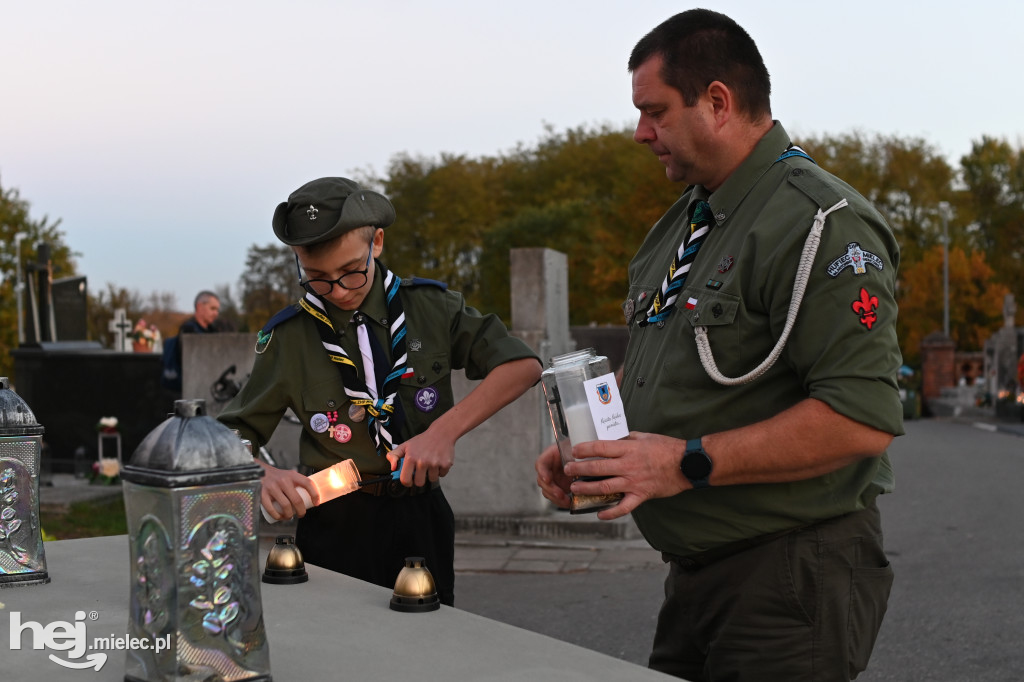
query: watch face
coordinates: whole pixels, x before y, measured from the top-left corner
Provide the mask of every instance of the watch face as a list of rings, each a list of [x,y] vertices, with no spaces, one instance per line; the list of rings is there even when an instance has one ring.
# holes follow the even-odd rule
[[[711,460],[705,452],[701,450],[687,453],[681,463],[681,470],[686,477],[691,480],[701,480],[705,479],[710,475],[712,468]]]

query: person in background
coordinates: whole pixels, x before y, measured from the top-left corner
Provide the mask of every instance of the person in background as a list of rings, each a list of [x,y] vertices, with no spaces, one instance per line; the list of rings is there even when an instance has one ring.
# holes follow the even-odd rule
[[[210,333],[218,331],[215,327],[215,323],[219,315],[220,309],[220,301],[216,294],[205,289],[197,295],[194,301],[194,314],[180,325],[178,333]]]
[[[345,178],[327,177],[304,184],[277,207],[273,220],[274,234],[294,251],[305,298],[274,316],[257,335],[255,363],[249,380],[218,418],[258,447],[267,443],[288,407],[302,423],[299,445],[300,464],[317,471],[351,458],[365,483],[358,490],[306,510],[296,488],[305,487],[314,503],[319,502],[316,490],[306,476],[265,465],[261,503],[278,518],[299,517],[295,539],[305,561],[386,587],[393,587],[406,557],[421,556],[433,576],[441,603],[454,605],[454,516],[439,484],[454,464],[455,441],[521,395],[540,379],[540,361],[524,342],[512,336],[494,314],[483,315],[465,303],[462,295],[433,280],[399,278],[381,262],[386,228],[395,221],[395,211],[388,198]],[[464,368],[467,378],[482,380],[462,401],[454,402],[451,371]]]
[[[610,520],[631,512],[639,529],[670,565],[649,667],[690,680],[849,680],[866,667],[886,609],[893,573],[884,552],[877,496],[894,490],[894,475],[885,449],[903,429],[896,373],[902,362],[897,341],[895,290],[899,250],[889,226],[863,196],[815,164],[771,115],[769,74],[753,39],[728,16],[698,8],[667,19],[638,42],[629,58],[633,103],[640,112],[634,140],[649,147],[665,167],[668,179],[686,186],[681,197],[651,229],[629,266],[629,291],[622,307],[630,334],[620,387],[631,433],[626,439],[578,444],[564,469],[555,447],[543,451],[536,464],[539,485],[547,498],[565,507],[568,491],[586,495],[625,494],[618,506],[598,513]]]

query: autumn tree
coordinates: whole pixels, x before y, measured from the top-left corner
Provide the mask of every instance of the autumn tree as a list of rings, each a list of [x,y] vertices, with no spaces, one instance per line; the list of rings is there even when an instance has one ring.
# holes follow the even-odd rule
[[[984,252],[998,280],[1009,286],[1017,301],[1024,301],[1024,149],[1014,149],[1005,141],[994,139],[986,136],[972,145],[972,151],[961,159],[963,181],[966,187],[963,193],[967,221],[967,233],[972,243]]]
[[[239,280],[240,302],[239,331],[254,331],[260,329],[277,312],[286,306],[299,300],[304,292],[298,285],[298,272],[294,253],[288,246],[271,243],[265,246],[253,245],[248,250],[245,268]]]
[[[982,351],[984,342],[1003,324],[1002,311],[1004,296],[1009,291],[1005,285],[993,282],[993,270],[987,263],[984,254],[976,249],[966,253],[960,246],[949,249],[949,312],[950,334],[958,350],[971,351]],[[939,245],[927,250],[918,262],[902,269],[900,277],[898,331],[905,363],[915,364],[919,363],[920,345],[925,336],[942,328],[944,313],[943,284],[943,247]]]
[[[870,136],[857,132],[838,135],[807,138],[799,142],[822,168],[843,179],[872,203],[880,212],[893,230],[901,248],[901,264],[906,265],[915,264],[932,245],[942,243],[943,231],[941,202],[955,202],[958,196],[954,189],[955,171],[934,146],[919,138],[905,138],[878,135]]]
[[[19,243],[23,279],[30,268],[25,265],[36,263],[38,245],[45,242],[50,248],[51,276],[57,279],[76,275],[75,255],[64,241],[64,234],[59,228],[60,220],[52,221],[46,216],[39,220],[30,219],[30,203],[21,198],[17,189],[5,187],[0,183],[0,267],[0,370],[0,376],[13,376],[13,361],[9,352],[18,346],[17,300],[16,295],[17,253]]]

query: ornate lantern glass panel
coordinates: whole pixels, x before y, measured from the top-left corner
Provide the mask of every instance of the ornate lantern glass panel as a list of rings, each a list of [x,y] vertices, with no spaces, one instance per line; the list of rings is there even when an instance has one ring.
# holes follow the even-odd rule
[[[39,517],[39,477],[41,461],[43,427],[37,423],[34,414],[25,402],[10,388],[8,377],[0,377],[0,588],[21,585],[41,584],[49,582]]]
[[[258,543],[258,512],[261,470],[245,447],[231,431],[206,414],[203,400],[180,400],[175,403],[175,414],[147,435],[122,471],[130,549],[131,571],[128,635],[151,640],[170,637],[170,646],[158,653],[155,647],[127,652],[126,680],[270,680],[269,653],[262,613]]]

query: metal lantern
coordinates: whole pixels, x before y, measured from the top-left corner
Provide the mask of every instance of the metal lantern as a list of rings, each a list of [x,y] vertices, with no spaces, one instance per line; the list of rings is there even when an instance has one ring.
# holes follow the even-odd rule
[[[39,515],[39,477],[41,462],[43,427],[37,423],[34,414],[25,402],[10,388],[8,377],[0,377],[0,588],[15,586],[48,583],[50,579],[47,572]]]
[[[203,400],[176,400],[175,413],[146,436],[122,471],[131,560],[129,636],[149,640],[170,642],[159,654],[156,646],[127,652],[126,680],[270,680],[269,651],[262,614],[258,538],[258,510],[262,472],[245,447],[230,430],[206,414]]]

